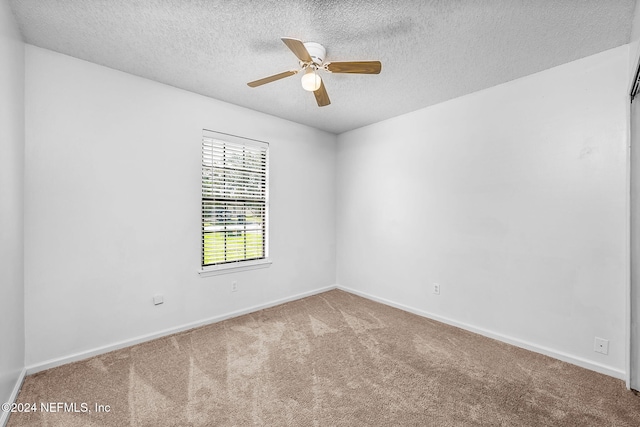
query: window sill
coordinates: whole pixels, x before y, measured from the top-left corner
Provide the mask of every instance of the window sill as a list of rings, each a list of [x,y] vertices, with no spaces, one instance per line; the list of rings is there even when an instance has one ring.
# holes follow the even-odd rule
[[[205,267],[198,271],[198,274],[202,277],[225,274],[228,274],[243,271],[269,267],[272,262],[268,259],[260,259],[260,260],[240,262],[236,263],[223,264],[215,266],[211,266]]]

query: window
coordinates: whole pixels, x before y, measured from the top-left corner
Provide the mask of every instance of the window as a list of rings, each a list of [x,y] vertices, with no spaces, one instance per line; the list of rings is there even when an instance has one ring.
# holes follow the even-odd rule
[[[260,260],[266,261],[268,250],[267,228],[268,210],[268,144],[266,143],[205,130],[202,141],[202,239],[201,265],[204,271],[234,267],[260,264]]]

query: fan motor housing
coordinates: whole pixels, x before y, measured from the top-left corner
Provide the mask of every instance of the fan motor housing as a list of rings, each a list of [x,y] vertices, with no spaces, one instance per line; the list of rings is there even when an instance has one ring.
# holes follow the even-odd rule
[[[321,66],[326,56],[326,49],[321,44],[314,42],[305,42],[304,45],[312,59],[314,63]]]

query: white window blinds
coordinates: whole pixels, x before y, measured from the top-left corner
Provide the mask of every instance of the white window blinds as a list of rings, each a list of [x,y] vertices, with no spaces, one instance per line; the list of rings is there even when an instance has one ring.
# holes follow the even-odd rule
[[[203,131],[202,150],[202,267],[222,264],[267,258],[268,172],[268,144],[256,141],[210,131]]]

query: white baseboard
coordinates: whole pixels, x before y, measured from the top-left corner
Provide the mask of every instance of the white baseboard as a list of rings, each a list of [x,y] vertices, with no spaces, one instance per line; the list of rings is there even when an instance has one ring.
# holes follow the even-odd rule
[[[386,299],[340,285],[336,285],[338,289],[390,306],[424,317],[457,327],[528,350],[538,353],[600,373],[623,380],[627,377],[626,373],[622,370],[569,354],[519,339],[444,317]]]
[[[255,312],[260,310],[321,293],[337,288],[336,284],[329,286],[305,292],[288,297],[271,301],[247,308],[212,317],[171,328],[125,340],[58,358],[35,364],[26,367],[26,373],[29,375],[38,372],[106,353],[165,336],[206,325],[215,323],[232,318]]]
[[[489,330],[430,313],[425,311],[340,285],[331,285],[247,308],[148,334],[66,356],[27,366],[23,372],[11,397],[15,399],[25,376],[48,369],[88,358],[165,336],[247,314],[278,305],[328,291],[336,288],[371,300],[450,325],[457,327],[522,348],[545,355],[591,370],[623,380],[626,380],[626,373],[621,370],[589,360]],[[0,413],[0,427],[5,421],[5,413]]]
[[[16,401],[19,392],[22,386],[25,377],[27,373],[25,368],[23,368],[19,376],[7,402],[0,402],[1,403],[12,403]],[[0,426],[5,427],[8,421],[11,412],[5,412],[0,410]]]

